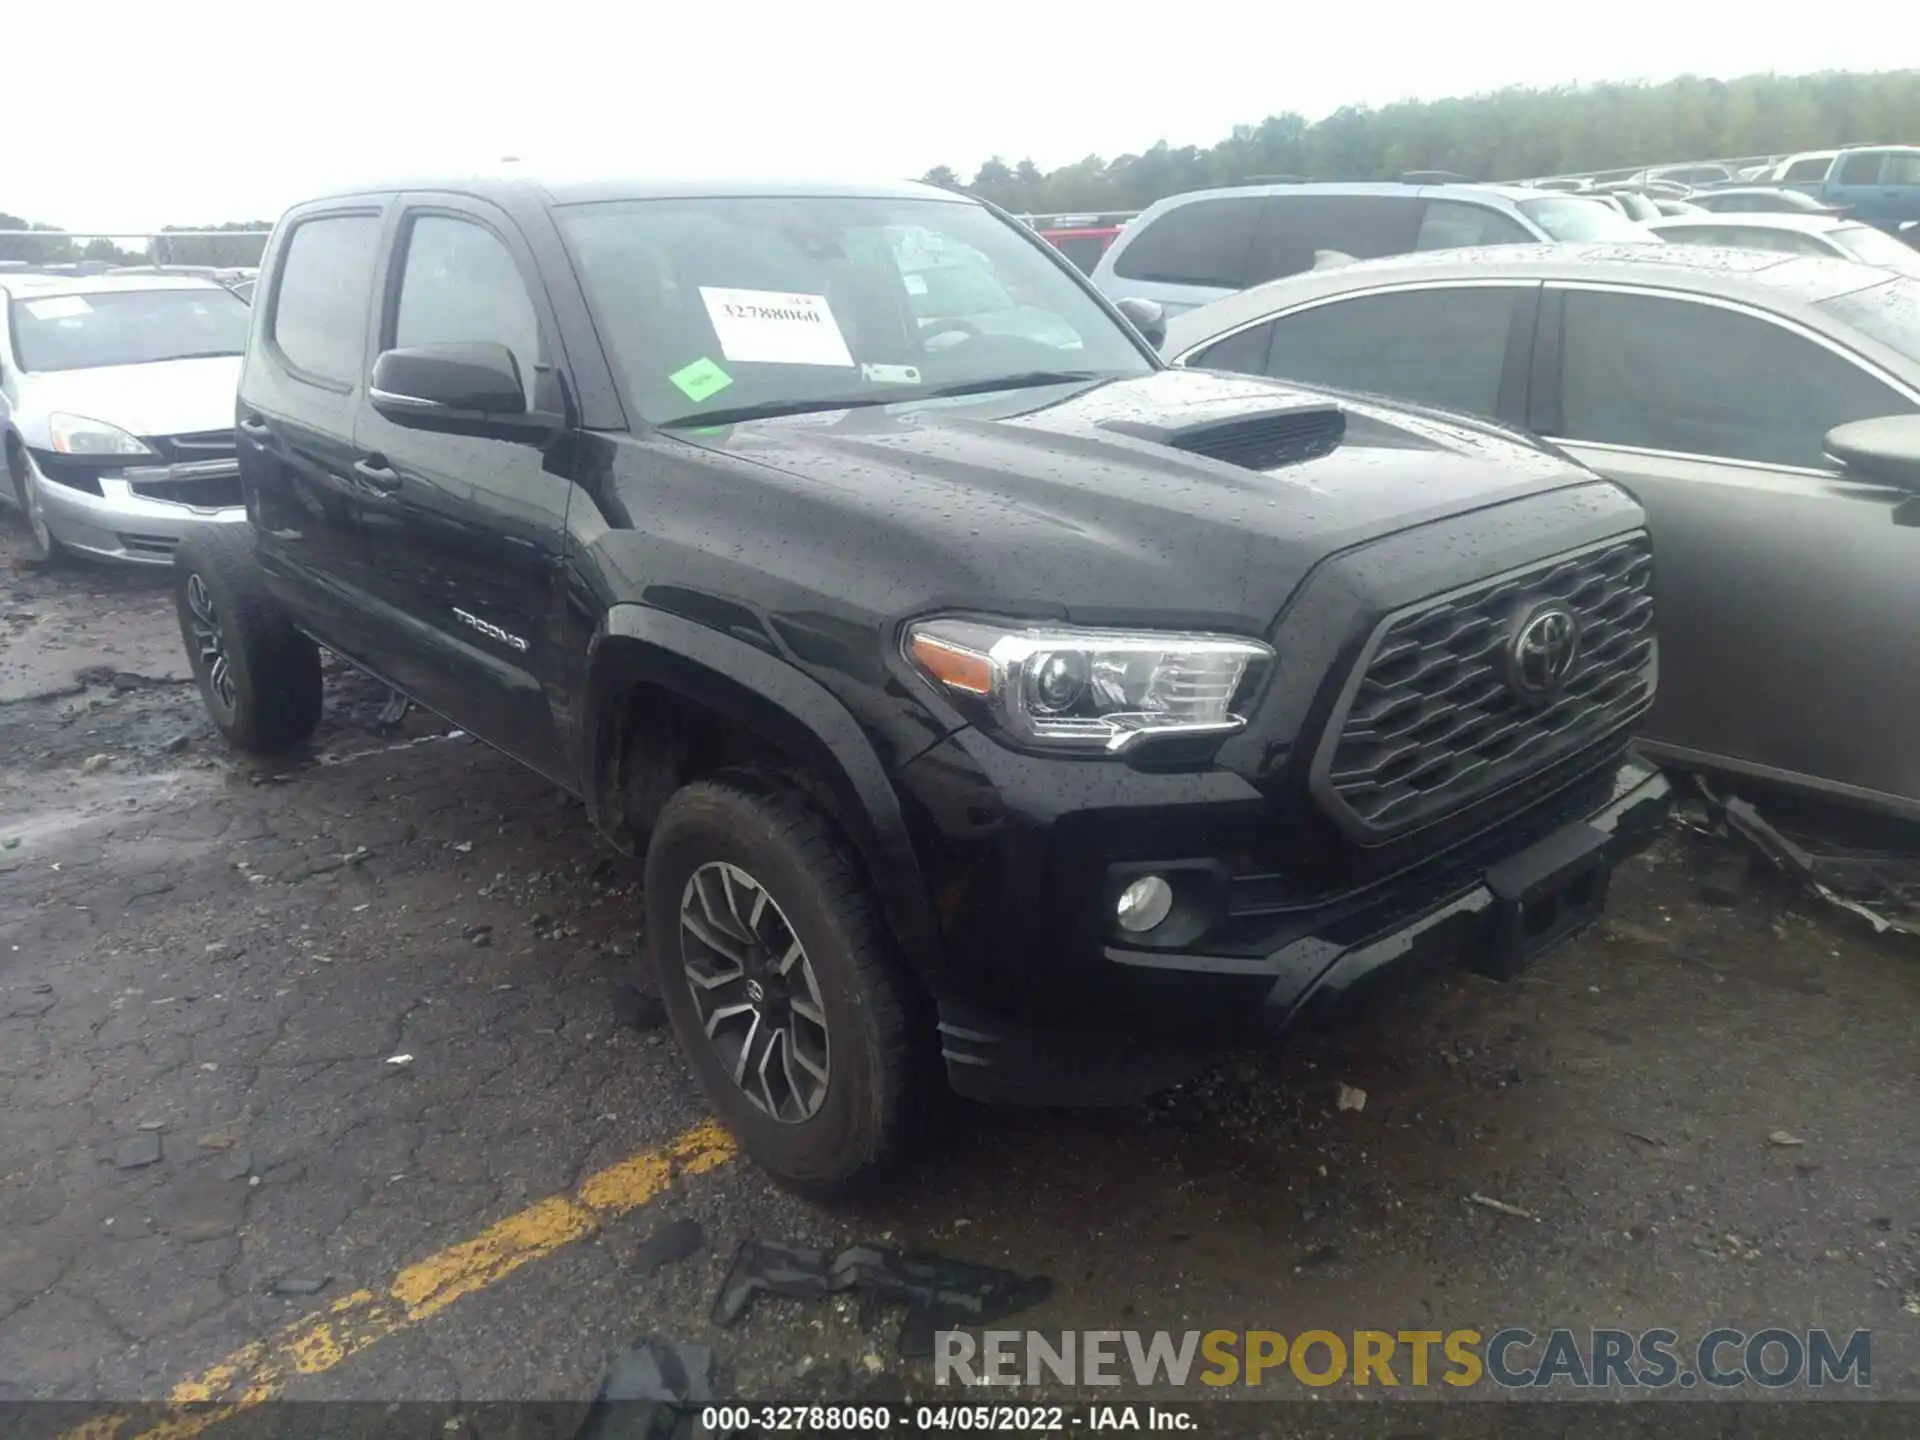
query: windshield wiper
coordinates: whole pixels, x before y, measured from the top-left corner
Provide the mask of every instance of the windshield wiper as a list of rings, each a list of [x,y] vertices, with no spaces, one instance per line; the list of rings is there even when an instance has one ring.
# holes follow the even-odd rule
[[[695,412],[663,423],[660,428],[696,428],[720,426],[753,420],[798,414],[864,407],[894,403],[905,397],[894,395],[882,395],[818,399],[765,401],[757,404]]]
[[[1003,389],[1033,388],[1047,385],[1113,378],[1109,375],[1092,371],[1032,371],[957,383],[931,389],[924,394],[930,398],[946,398]]]

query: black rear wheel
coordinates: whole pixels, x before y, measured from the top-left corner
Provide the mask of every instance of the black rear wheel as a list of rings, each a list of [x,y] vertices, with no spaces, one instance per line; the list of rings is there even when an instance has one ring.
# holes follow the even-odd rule
[[[294,626],[264,584],[254,558],[252,529],[244,524],[209,525],[181,541],[174,554],[175,602],[183,639],[210,718],[230,743],[243,750],[264,755],[281,752],[309,739],[321,716],[323,683],[318,647]]]

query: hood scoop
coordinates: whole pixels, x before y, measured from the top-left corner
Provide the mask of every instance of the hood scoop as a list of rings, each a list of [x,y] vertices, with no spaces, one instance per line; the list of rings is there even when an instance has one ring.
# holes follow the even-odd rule
[[[1346,415],[1337,404],[1312,402],[1249,416],[1242,414],[1226,419],[1178,426],[1129,421],[1109,421],[1105,427],[1176,449],[1256,471],[1267,471],[1318,459],[1338,449],[1345,437]]]

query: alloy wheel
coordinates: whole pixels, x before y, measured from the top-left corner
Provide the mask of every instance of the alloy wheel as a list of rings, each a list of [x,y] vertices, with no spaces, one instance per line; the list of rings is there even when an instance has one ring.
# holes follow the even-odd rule
[[[701,865],[687,881],[680,909],[681,954],[685,973],[700,1025],[734,1081],[751,1103],[780,1123],[801,1123],[816,1114],[824,1101],[832,1069],[826,1012],[815,973],[804,947],[777,902],[755,878],[735,864],[717,861]]]
[[[201,577],[195,574],[188,576],[186,591],[197,658],[205,671],[210,686],[227,712],[232,713],[237,707],[237,694],[221,627],[212,599]]]

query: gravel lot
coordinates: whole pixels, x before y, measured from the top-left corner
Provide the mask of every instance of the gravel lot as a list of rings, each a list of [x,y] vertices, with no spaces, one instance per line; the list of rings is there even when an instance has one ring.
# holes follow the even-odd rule
[[[338,673],[313,755],[264,770],[224,750],[187,683],[163,579],[25,562],[12,528],[0,554],[0,1400],[162,1401],[196,1378],[210,1399],[251,1366],[290,1398],[476,1401],[591,1398],[612,1355],[648,1331],[716,1346],[725,1393],[834,1398],[929,1393],[929,1367],[895,1356],[891,1320],[866,1323],[854,1302],[761,1301],[737,1329],[716,1330],[708,1313],[735,1246],[749,1237],[838,1245],[864,1239],[1053,1277],[1053,1298],[1014,1323],[1041,1329],[1668,1327],[1692,1337],[1719,1326],[1871,1329],[1875,1395],[1920,1399],[1920,954],[1741,869],[1739,851],[1679,830],[1617,877],[1611,921],[1510,987],[1461,976],[1340,1033],[1234,1061],[1152,1106],[1117,1112],[954,1111],[933,1159],[882,1200],[835,1212],[796,1202],[725,1152],[669,1036],[632,1025],[620,995],[641,920],[630,868],[597,850],[576,802],[429,716],[378,729],[379,690]],[[510,1266],[458,1246],[552,1197],[577,1195],[512,1242],[537,1252]],[[701,1249],[651,1274],[649,1239],[685,1218],[701,1226]],[[382,1297],[425,1264],[438,1291],[397,1311]],[[277,1358],[316,1316],[329,1339],[296,1365]],[[1340,1086],[1365,1090],[1362,1109],[1338,1109]],[[1477,1192],[1535,1218],[1466,1203]]]

